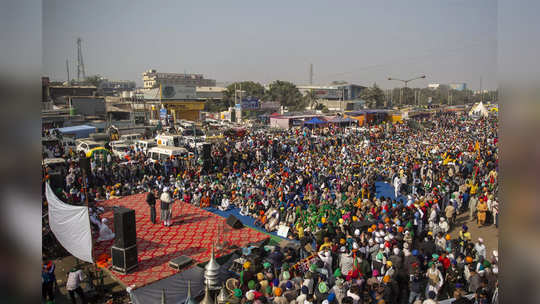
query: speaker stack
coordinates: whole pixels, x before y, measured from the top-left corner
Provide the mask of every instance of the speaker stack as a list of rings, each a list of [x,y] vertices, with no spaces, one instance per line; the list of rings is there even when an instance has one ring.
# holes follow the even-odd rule
[[[136,241],[135,211],[124,207],[119,207],[114,209],[114,218],[115,238],[113,246],[111,247],[112,269],[125,274],[137,267],[138,263],[138,255]]]

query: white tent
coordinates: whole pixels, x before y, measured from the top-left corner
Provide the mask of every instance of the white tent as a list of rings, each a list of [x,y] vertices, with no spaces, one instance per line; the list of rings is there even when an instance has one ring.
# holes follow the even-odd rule
[[[470,116],[480,116],[487,117],[489,113],[488,111],[482,102],[481,102],[474,106],[473,106],[469,113]]]

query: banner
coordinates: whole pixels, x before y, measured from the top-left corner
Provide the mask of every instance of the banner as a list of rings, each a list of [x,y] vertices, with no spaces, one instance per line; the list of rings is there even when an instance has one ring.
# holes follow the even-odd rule
[[[91,232],[88,208],[81,206],[74,206],[64,203],[56,196],[48,183],[46,184],[46,197],[48,205],[49,226],[59,242],[67,251],[75,257],[86,262],[93,263],[92,250],[92,236]]]
[[[252,110],[259,109],[259,99],[257,98],[252,97],[248,97],[241,100],[241,108],[245,110]]]
[[[170,84],[165,84],[160,86],[161,99],[196,99],[196,90],[195,86],[174,85]]]

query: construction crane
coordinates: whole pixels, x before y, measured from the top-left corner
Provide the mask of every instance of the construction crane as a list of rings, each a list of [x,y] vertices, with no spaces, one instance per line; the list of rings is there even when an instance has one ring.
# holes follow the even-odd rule
[[[83,80],[86,78],[85,70],[84,65],[82,51],[81,44],[82,40],[81,38],[77,38],[77,53],[78,51],[77,58],[77,80],[80,81],[81,81],[81,75]]]

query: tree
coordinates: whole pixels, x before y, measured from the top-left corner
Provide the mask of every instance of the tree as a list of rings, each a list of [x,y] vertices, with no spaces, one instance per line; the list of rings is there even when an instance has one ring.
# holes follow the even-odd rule
[[[269,89],[265,95],[265,100],[275,101],[279,102],[282,106],[287,107],[292,111],[297,111],[305,109],[307,103],[307,99],[303,98],[300,92],[296,86],[292,83],[284,81],[277,80],[270,84]]]
[[[360,96],[360,98],[366,101],[366,105],[370,108],[382,108],[384,105],[385,95],[383,91],[375,84],[371,87],[367,88],[363,90]]]
[[[304,97],[305,100],[307,105],[309,105],[310,108],[313,109],[317,108],[318,104],[318,98],[316,94],[313,90],[309,90]]]
[[[238,92],[237,98],[250,96],[256,98],[263,99],[265,91],[264,86],[258,83],[251,81],[243,81],[241,82],[236,82],[227,86],[226,90],[223,97],[223,102],[227,107],[234,106],[235,88],[236,84],[236,90],[240,91],[240,87],[243,92],[241,95]]]

